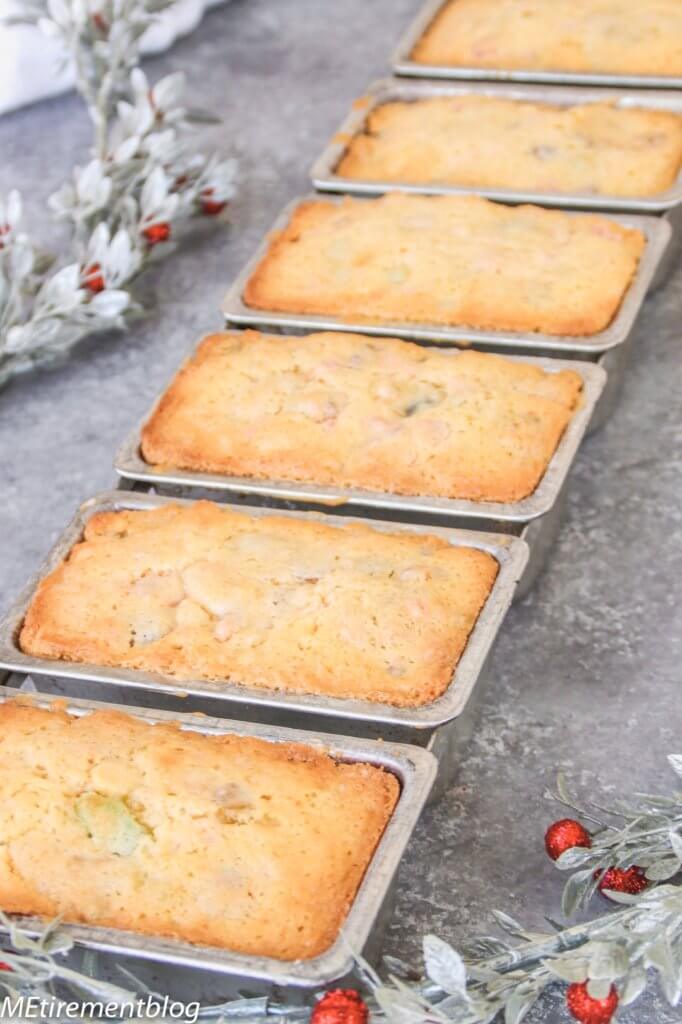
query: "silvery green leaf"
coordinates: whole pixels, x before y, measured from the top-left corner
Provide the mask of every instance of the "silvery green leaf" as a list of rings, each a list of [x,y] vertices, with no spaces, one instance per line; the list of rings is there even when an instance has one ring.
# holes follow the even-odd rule
[[[166,175],[162,168],[157,165],[152,171],[143,186],[140,201],[143,214],[147,215],[155,213],[161,206],[168,193],[168,180]]]
[[[589,977],[594,980],[605,979],[615,980],[627,972],[628,964],[628,958],[624,950],[614,943],[600,942],[595,941],[589,944],[590,956],[588,970]]]
[[[407,998],[405,994],[384,986],[380,986],[374,990],[373,995],[379,1007],[383,1010],[391,1024],[423,1024],[425,1013],[423,1007],[415,997],[414,1001]]]
[[[466,990],[466,969],[460,955],[447,943],[433,934],[424,936],[423,943],[423,950],[426,972],[429,978],[443,990],[449,994],[464,994]]]
[[[557,867],[561,870],[572,870],[583,865],[595,857],[591,849],[580,847],[574,847],[564,851],[555,862]]]
[[[146,76],[140,67],[135,67],[132,71],[130,77],[130,82],[133,93],[139,97],[147,97],[149,90],[149,86]]]
[[[115,162],[122,164],[129,162],[136,153],[140,145],[140,135],[133,134],[118,145],[115,150],[113,156]]]
[[[668,761],[673,770],[678,776],[682,777],[682,754],[680,755],[668,755]]]
[[[582,982],[587,979],[587,960],[578,956],[574,957],[558,956],[553,959],[547,959],[543,961],[545,967],[554,975],[569,983]]]
[[[130,298],[127,292],[120,290],[112,290],[108,289],[95,295],[89,303],[90,308],[96,312],[99,316],[106,318],[112,318],[121,314],[129,306]]]
[[[76,182],[76,192],[80,201],[95,209],[99,209],[105,205],[109,198],[112,186],[111,180],[104,175],[101,161],[93,160],[78,174]]]
[[[45,304],[56,306],[73,301],[79,289],[80,279],[80,266],[75,263],[62,268],[46,281],[41,290],[39,296]],[[74,304],[81,302],[79,297]]]
[[[647,975],[645,970],[638,968],[631,970],[621,991],[619,1001],[621,1006],[627,1006],[634,1002],[641,994],[645,989],[647,985]]]
[[[564,916],[569,917],[576,911],[583,901],[588,893],[593,882],[593,872],[591,868],[587,870],[578,871],[569,878],[564,888],[562,896],[562,911]]]
[[[10,262],[11,272],[14,277],[19,280],[30,274],[34,266],[34,253],[30,245],[19,240],[13,247],[10,256]]]
[[[520,1024],[539,997],[540,993],[537,989],[535,992],[529,993],[521,991],[514,992],[505,1007],[504,1020],[504,1024]]]
[[[680,861],[676,856],[662,859],[648,867],[645,874],[647,879],[651,881],[665,881],[671,878],[679,872],[681,866]]]
[[[509,915],[503,912],[496,910],[492,910],[493,916],[497,922],[505,931],[514,936],[523,938],[526,933],[521,924]]]
[[[178,103],[182,97],[185,85],[185,76],[184,72],[175,72],[162,78],[153,86],[152,93],[153,100],[155,105],[163,110],[166,110]]]
[[[587,985],[587,992],[593,999],[602,1000],[607,998],[611,989],[612,982],[608,979],[589,979]]]

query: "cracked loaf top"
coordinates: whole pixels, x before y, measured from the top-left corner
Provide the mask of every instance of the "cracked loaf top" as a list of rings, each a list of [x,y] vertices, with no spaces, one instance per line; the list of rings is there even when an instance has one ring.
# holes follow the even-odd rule
[[[519,69],[627,75],[682,76],[682,6],[678,0],[450,0],[436,16],[414,49],[411,59],[425,64],[482,68]]]
[[[549,372],[528,362],[477,352],[428,348],[393,339],[327,332],[300,337],[270,336],[253,331],[208,335],[178,374],[142,431],[142,454],[149,464],[263,479],[306,482],[392,493],[515,503],[535,491],[581,398],[582,378],[572,370]]]
[[[314,957],[333,944],[399,796],[397,778],[369,764],[343,764],[308,746],[236,736],[205,736],[168,725],[151,725],[117,712],[99,712],[77,719],[60,710],[46,711],[12,702],[0,706],[0,770],[7,781],[0,809],[0,906],[5,912],[31,914],[134,931],[286,960]]]
[[[565,194],[570,193],[636,198],[658,195],[675,184],[682,161],[682,116],[669,111],[645,109],[645,99],[639,108],[622,107],[613,102],[596,102],[565,106],[550,102],[534,102],[472,94],[385,102],[369,112],[362,131],[351,139],[335,173],[351,179]]]
[[[440,326],[581,336],[597,334],[610,324],[634,275],[646,242],[643,234],[598,214],[575,215],[531,206],[509,207],[475,196],[426,196],[392,193],[376,199],[310,200],[298,204],[285,228],[271,236],[267,252],[247,282],[242,299],[250,307],[277,312],[351,317],[359,323],[404,321]]]
[[[66,561],[41,582],[29,608],[20,636],[21,650],[42,657],[155,671],[179,680],[198,679],[224,681],[270,689],[419,707],[444,693],[497,575],[499,564],[490,554],[430,535],[382,532],[360,524],[331,526],[312,520],[237,513],[205,501],[188,506],[169,505],[149,511],[98,512],[87,522],[84,540],[74,548]]]

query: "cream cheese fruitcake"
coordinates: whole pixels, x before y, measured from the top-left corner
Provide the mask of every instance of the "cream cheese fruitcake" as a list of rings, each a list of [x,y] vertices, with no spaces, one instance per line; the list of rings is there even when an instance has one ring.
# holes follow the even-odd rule
[[[497,575],[499,564],[489,553],[425,534],[383,532],[361,524],[328,525],[315,519],[239,513],[206,501],[187,505],[170,504],[149,510],[98,512],[87,521],[84,537],[61,565],[40,582],[26,615],[19,639],[21,650],[40,657],[158,672],[178,680],[214,680],[274,690],[356,698],[402,706],[421,706],[440,696],[447,687]]]
[[[414,49],[411,60],[425,64],[481,68],[542,70],[623,75],[678,76],[682,74],[682,4],[677,0],[451,0],[441,8]]]
[[[360,322],[407,322],[571,336],[590,336],[610,325],[634,276],[645,245],[644,234],[598,214],[575,214],[529,206],[509,207],[475,196],[428,196],[392,193],[373,199],[311,199],[298,204],[285,228],[270,237],[268,249],[244,287],[243,301],[252,308],[279,312],[349,317]]]
[[[366,763],[339,763],[322,751],[302,744],[278,743],[236,735],[203,735],[168,725],[152,725],[113,710],[77,717],[11,702],[0,705],[0,770],[6,783],[0,808],[0,908],[7,913],[29,914],[177,939],[282,960],[309,959],[334,943],[398,798],[400,785],[393,775]]]
[[[399,340],[329,332],[293,337],[270,336],[253,331],[208,335],[177,375],[142,431],[141,453],[154,466],[274,480],[299,481],[392,493],[502,502],[516,502],[535,491],[581,398],[582,378],[572,370],[550,372],[530,363],[480,352],[427,348]]]
[[[586,103],[570,106],[473,94],[384,102],[369,112],[362,131],[352,138],[335,172],[346,179],[567,194],[576,193],[630,198],[655,196],[675,184],[682,162],[682,117],[670,111],[622,107],[613,102]]]

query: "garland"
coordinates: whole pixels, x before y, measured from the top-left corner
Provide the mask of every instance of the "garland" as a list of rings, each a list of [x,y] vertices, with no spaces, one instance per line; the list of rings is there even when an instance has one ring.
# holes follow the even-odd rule
[[[21,229],[22,202],[17,190],[0,200],[0,386],[13,376],[65,353],[87,334],[125,327],[129,319],[140,312],[130,285],[149,264],[174,250],[176,241],[195,218],[219,216],[234,192],[235,162],[201,154],[187,140],[194,124],[216,122],[212,115],[183,106],[184,75],[171,73],[151,87],[139,66],[141,37],[157,13],[172,5],[173,0],[102,0],[95,5],[76,0],[20,0],[16,14],[8,22],[37,25],[45,34],[58,39],[76,71],[76,88],[84,100],[93,125],[94,143],[89,163],[74,169],[73,178],[47,200],[51,214],[71,228],[69,263],[58,267],[55,257],[40,250]]]
[[[591,833],[576,819],[562,819],[548,828],[545,846],[559,869],[571,872],[564,893],[564,906],[571,911],[585,906],[597,890],[623,906],[577,926],[563,928],[551,922],[551,932],[531,933],[508,915],[497,911],[494,918],[506,937],[477,936],[458,950],[434,935],[427,935],[423,941],[424,970],[387,956],[385,981],[359,957],[356,970],[367,991],[366,999],[354,990],[336,990],[321,996],[313,1008],[285,1005],[267,998],[240,999],[198,1010],[198,1019],[209,1021],[260,1021],[275,1018],[319,1024],[365,1024],[369,1020],[409,1024],[519,1024],[549,986],[565,985],[568,1011],[581,1024],[609,1024],[619,1007],[630,1005],[646,990],[650,971],[657,975],[662,993],[672,1007],[682,1001],[682,886],[669,883],[682,868],[682,791],[669,796],[640,795],[635,806],[619,804],[609,811],[592,804],[578,813],[597,828]],[[81,1001],[93,999],[120,1008],[116,1024],[133,1019],[126,1010],[152,995],[162,1006],[165,997],[148,993],[129,972],[122,972],[134,986],[131,990],[98,980],[97,956],[87,953],[82,972],[66,967],[63,956],[74,946],[66,933],[53,924],[36,940],[0,913],[0,921],[10,936],[11,949],[2,953],[0,992],[54,1002],[55,996]],[[578,811],[562,777],[556,793],[545,794]],[[668,758],[676,775],[682,779],[682,755]],[[92,1020],[88,1015],[68,1019]]]

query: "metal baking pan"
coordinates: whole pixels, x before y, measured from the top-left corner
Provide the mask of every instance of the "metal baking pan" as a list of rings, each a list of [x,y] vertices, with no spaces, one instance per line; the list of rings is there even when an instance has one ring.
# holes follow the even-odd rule
[[[367,118],[373,109],[391,101],[410,102],[440,96],[478,95],[560,106],[571,106],[611,100],[621,109],[641,108],[675,113],[682,116],[682,93],[658,91],[611,90],[513,84],[385,79],[372,84],[362,98],[363,105],[354,107],[311,169],[313,184],[318,190],[363,195],[377,195],[390,191],[427,194],[479,194],[495,201],[512,204],[525,203],[559,208],[591,210],[610,213],[619,212],[662,216],[671,224],[672,238],[651,285],[654,290],[664,283],[679,257],[682,246],[682,169],[672,188],[655,196],[632,198],[582,193],[553,193],[442,184],[362,180],[342,177],[336,171],[351,139],[362,132]]]
[[[610,219],[618,224],[639,229],[646,237],[646,245],[636,273],[611,324],[604,331],[588,336],[552,335],[532,332],[484,331],[465,327],[403,321],[387,321],[375,322],[330,315],[298,314],[256,309],[245,304],[242,298],[245,286],[269,248],[271,234],[282,230],[289,221],[294,210],[302,201],[314,200],[331,203],[342,203],[342,196],[312,194],[295,200],[286,206],[269,231],[255,254],[242,270],[228,291],[223,304],[223,313],[228,323],[242,327],[275,329],[289,333],[304,333],[320,330],[349,331],[366,334],[396,336],[419,342],[458,344],[484,350],[558,356],[571,359],[593,359],[627,340],[670,238],[671,226],[660,217],[626,214],[612,215]],[[574,211],[566,211],[566,216],[579,217],[586,214]],[[372,197],[358,200],[372,202]]]
[[[85,502],[42,566],[0,624],[0,668],[85,685],[85,693],[90,696],[97,687],[117,687],[132,703],[146,697],[158,704],[160,698],[191,699],[193,708],[202,700],[201,709],[233,718],[314,729],[430,746],[439,758],[457,732],[457,725],[486,666],[490,651],[528,559],[528,546],[518,536],[481,533],[412,524],[376,522],[368,523],[381,532],[440,535],[452,545],[474,547],[491,553],[500,566],[497,578],[444,694],[431,703],[418,708],[401,708],[361,700],[279,692],[219,682],[175,680],[162,674],[34,657],[21,651],[17,639],[30,601],[40,580],[62,562],[82,536],[85,523],[95,512],[122,509],[151,509],[172,503],[175,499],[148,494],[116,491],[102,494]],[[285,511],[261,507],[242,508],[238,509],[255,517],[274,515],[316,520],[340,529],[347,520],[343,517],[323,516],[315,512]],[[440,784],[445,786],[456,766],[452,759],[441,763]]]
[[[275,743],[303,743],[326,751],[337,760],[373,764],[393,774],[400,781],[401,793],[394,812],[378,845],[337,940],[328,951],[310,960],[285,961],[236,953],[224,949],[97,926],[64,924],[61,928],[80,946],[120,956],[131,956],[174,966],[210,970],[232,978],[235,986],[268,990],[273,986],[297,990],[316,989],[348,976],[353,969],[353,955],[369,948],[373,956],[389,912],[395,874],[427,798],[436,773],[436,761],[430,753],[419,748],[262,725],[130,708],[84,700],[70,700],[64,709],[78,718],[96,710],[119,710],[151,724],[174,722],[182,729],[209,735],[233,734],[256,737]],[[28,696],[18,690],[0,686],[0,703],[18,697],[48,709],[57,699],[43,694]],[[32,932],[41,933],[46,922],[41,918],[12,915],[12,920]]]
[[[164,493],[180,496],[208,497],[214,500],[261,500],[332,509],[337,514],[358,513],[402,521],[438,523],[470,529],[523,534],[533,523],[538,522],[529,532],[533,541],[529,563],[517,591],[519,597],[528,590],[543,564],[537,549],[549,550],[548,530],[559,527],[559,517],[554,510],[560,502],[575,455],[598,404],[606,381],[605,371],[595,363],[510,356],[554,372],[569,369],[579,373],[583,380],[582,402],[565,431],[542,479],[533,494],[518,502],[504,503],[401,495],[301,482],[250,478],[166,468],[154,468],[143,459],[140,448],[142,427],[163,397],[164,390],[153,407],[127,439],[117,454],[115,468],[123,480],[150,485]]]
[[[401,38],[392,56],[393,71],[399,75],[434,78],[470,79],[517,82],[541,82],[572,85],[590,85],[622,88],[657,88],[682,89],[682,77],[659,75],[631,75],[585,72],[571,72],[534,69],[496,69],[472,67],[422,64],[411,60],[414,48],[438,13],[449,0],[428,0]]]

